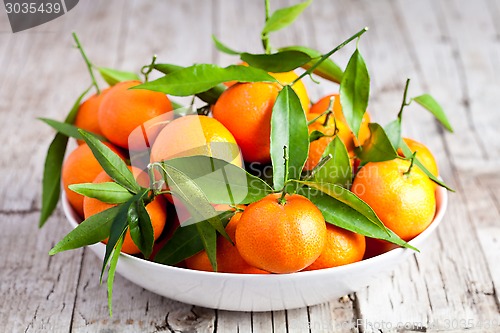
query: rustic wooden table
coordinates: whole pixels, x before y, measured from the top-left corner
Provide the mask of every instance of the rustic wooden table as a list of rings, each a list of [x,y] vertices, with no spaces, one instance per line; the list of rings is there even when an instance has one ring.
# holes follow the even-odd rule
[[[63,17],[34,29],[12,35],[3,6],[0,15],[0,115],[2,127],[0,134],[0,226],[0,332],[260,332],[443,331],[500,332],[500,313],[500,140],[498,135],[500,83],[500,3],[496,0],[377,0],[317,0],[292,27],[271,37],[274,45],[304,44],[325,52],[364,26],[371,27],[359,43],[372,77],[370,111],[374,120],[385,123],[397,113],[406,77],[412,78],[411,95],[429,91],[443,104],[455,129],[455,134],[445,133],[430,115],[413,106],[407,114],[404,125],[405,134],[425,142],[437,156],[442,177],[458,192],[451,194],[446,218],[421,253],[359,292],[329,303],[296,310],[264,313],[238,313],[201,308],[169,300],[140,288],[118,276],[115,283],[114,317],[108,318],[106,288],[98,282],[101,260],[88,250],[78,250],[49,257],[46,253],[69,229],[61,210],[57,211],[41,231],[37,226],[40,211],[41,179],[44,155],[54,132],[34,118],[41,116],[62,119],[79,93],[90,83],[86,69],[77,51],[72,48],[71,31],[78,32],[90,58],[98,65],[136,71],[156,53],[161,61],[186,65],[196,62],[234,63],[235,59],[215,51],[210,38],[211,33],[238,49],[260,52],[259,29],[263,22],[263,0],[238,1],[222,0],[200,1],[80,1],[77,7]],[[309,91],[313,100],[338,88],[334,84],[311,85]],[[344,51],[334,58],[344,66],[350,52]],[[272,1],[274,9],[297,1]]]

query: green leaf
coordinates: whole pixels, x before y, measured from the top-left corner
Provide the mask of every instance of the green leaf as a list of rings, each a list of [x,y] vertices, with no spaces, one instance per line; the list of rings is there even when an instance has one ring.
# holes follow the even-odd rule
[[[138,200],[130,206],[129,210],[128,219],[129,228],[131,237],[134,243],[139,249],[145,258],[149,258],[153,250],[154,240],[154,232],[151,220],[149,215],[144,205],[143,200]]]
[[[309,0],[289,7],[281,8],[277,10],[268,18],[262,31],[262,35],[275,31],[280,30],[286,27],[295,21],[296,18],[308,7],[312,0]]]
[[[299,99],[296,94],[290,86],[285,86],[279,93],[273,106],[271,122],[271,138],[270,149],[273,168],[273,185],[275,190],[280,191],[284,186],[287,179],[299,179],[304,165],[308,157],[309,139],[307,120]],[[285,165],[284,150],[285,145],[288,149],[288,171]]]
[[[141,188],[137,183],[132,173],[122,159],[112,151],[112,150],[90,134],[86,133],[85,131],[79,130],[81,135],[92,151],[96,159],[108,175],[119,184],[134,194],[139,192]]]
[[[109,235],[112,223],[119,211],[119,207],[115,206],[99,213],[91,216],[78,225],[77,227],[70,232],[49,251],[49,255],[53,255],[57,253],[82,247],[97,243],[106,239]]]
[[[327,136],[322,132],[317,130],[313,130],[309,135],[309,142],[312,142],[317,140],[321,138]]]
[[[42,204],[39,222],[40,229],[45,223],[54,210],[59,200],[61,184],[61,175],[63,162],[68,140],[68,137],[58,132],[52,141],[48,149],[44,165],[44,168],[42,184]],[[66,118],[65,122],[69,124],[73,123],[75,119],[81,102],[84,97],[89,91],[91,87],[89,87],[79,96],[73,105]]]
[[[352,171],[349,154],[344,144],[340,138],[337,136],[328,144],[321,158],[331,155],[331,159],[321,168],[315,173],[314,178],[316,182],[322,183],[324,182],[339,185],[349,189],[352,179]]]
[[[117,70],[108,68],[107,68],[102,67],[98,68],[100,74],[105,81],[111,86],[112,86],[120,82],[127,81],[133,81],[135,80],[140,81],[140,79],[138,75],[134,73],[130,72],[122,71]]]
[[[125,202],[130,199],[133,195],[126,189],[120,185],[114,182],[105,182],[103,183],[89,183],[75,184],[69,185],[69,189],[79,194],[89,197],[97,199],[100,201],[111,204],[119,204]]]
[[[206,156],[191,156],[172,159],[162,162],[181,171],[193,181],[203,192],[206,196],[209,202],[219,204],[248,204],[260,200],[272,192],[272,188],[265,182],[261,179],[250,174],[245,170],[223,160],[218,159]]]
[[[217,255],[217,236],[216,231],[213,227],[209,221],[202,221],[194,224],[199,235],[204,248],[206,252],[214,272],[218,271],[217,261],[216,257]]]
[[[83,140],[83,138],[78,130],[79,130],[79,128],[71,124],[50,119],[46,118],[37,118],[40,120],[44,122],[53,128],[58,132],[68,137],[72,137],[79,140]],[[108,140],[104,137],[90,132],[88,133],[91,133],[97,138],[101,141],[106,141]]]
[[[340,83],[342,79],[343,75],[343,71],[335,62],[330,59],[325,59],[319,66],[314,69],[313,73],[323,78],[333,82]],[[307,47],[301,46],[290,46],[288,47],[280,48],[279,51],[299,51],[304,53],[308,55],[312,60],[301,66],[306,70],[312,67],[315,62],[322,56],[321,52]]]
[[[136,86],[131,89],[144,89],[156,91],[175,96],[188,96],[204,92],[222,83],[230,81],[249,82],[278,82],[274,78],[265,71],[257,68],[235,65],[233,65],[223,68],[210,64],[198,64],[175,71],[159,79]]]
[[[432,113],[441,123],[448,131],[453,132],[453,129],[444,111],[441,106],[430,94],[424,94],[413,98],[413,100]]]
[[[154,259],[155,262],[167,265],[174,265],[194,255],[204,249],[204,246],[201,240],[200,235],[194,224],[189,224],[189,220],[186,226],[178,227],[173,234],[170,240],[159,250]],[[233,211],[227,211],[220,214],[220,217],[225,227],[228,224],[235,212]]]
[[[240,56],[241,60],[249,64],[250,66],[262,69],[268,72],[278,73],[291,71],[306,64],[311,61],[311,57],[303,52],[291,50],[289,51],[283,51],[272,54],[258,54],[242,53]]]
[[[416,154],[414,162],[429,178],[440,186],[441,186],[452,192],[455,192],[455,190],[433,175],[418,159],[418,154]],[[412,156],[412,152],[404,140],[401,140],[401,144],[400,147],[402,150],[404,155],[408,158]]]
[[[362,162],[379,162],[384,161],[391,160],[398,157],[398,155],[390,140],[384,130],[379,124],[375,123],[370,123],[369,128],[371,133],[370,137],[366,141],[361,148],[362,149],[357,149],[357,154]]]
[[[108,271],[107,281],[108,297],[108,304],[109,314],[111,318],[112,316],[112,303],[113,287],[116,268],[120,254],[123,243],[123,241],[124,237],[122,235],[118,241],[112,253]]]
[[[312,201],[322,213],[326,221],[341,228],[369,237],[374,238],[382,239],[398,245],[418,251],[420,251],[404,241],[387,228],[382,228],[360,212],[345,203],[318,190],[307,188],[300,189],[300,193]]]
[[[127,230],[128,226],[130,208],[136,201],[141,200],[143,196],[147,190],[144,191],[135,195],[128,201],[117,206],[118,208],[118,212],[112,221],[108,240],[106,244],[106,249],[103,261],[100,277],[100,281],[102,282],[102,277],[111,255],[117,243]]]
[[[371,207],[361,199],[355,194],[347,189],[339,185],[326,183],[302,182],[304,184],[310,187],[318,190],[343,203],[361,214],[368,219],[374,224],[387,233],[388,230],[383,223],[378,217]]]
[[[401,131],[401,120],[402,119],[398,118],[386,125],[384,129],[387,136],[387,137],[395,150],[396,149],[400,146],[402,140]]]
[[[212,105],[217,101],[220,96],[227,88],[224,84],[221,83],[206,91],[196,94],[197,97],[206,102]],[[175,71],[185,68],[181,66],[170,64],[155,64],[154,68],[159,71],[165,74],[169,74]],[[183,106],[178,106],[181,107]],[[179,107],[174,107],[177,108]]]
[[[340,84],[340,99],[344,116],[348,125],[356,136],[357,137],[363,116],[367,108],[369,96],[370,84],[370,78],[364,61],[358,49],[356,50],[351,57],[345,71]]]
[[[215,37],[216,36],[212,34],[212,39],[214,43],[216,48],[220,51],[227,54],[232,55],[238,55],[241,53],[228,47]]]
[[[167,183],[169,188],[176,198],[180,198],[182,202],[187,208],[193,218],[195,225],[213,268],[217,271],[216,252],[216,230],[232,243],[232,241],[225,230],[221,220],[203,192],[196,184],[196,183],[182,172],[175,168],[166,164],[161,165]]]

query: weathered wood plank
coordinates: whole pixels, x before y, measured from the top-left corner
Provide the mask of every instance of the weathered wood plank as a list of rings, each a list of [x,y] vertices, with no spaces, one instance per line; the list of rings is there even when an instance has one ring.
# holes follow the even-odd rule
[[[0,236],[0,297],[1,304],[0,319],[1,331],[10,332],[67,332],[70,326],[75,292],[78,282],[78,276],[82,250],[59,254],[55,257],[49,257],[48,252],[55,243],[57,239],[62,237],[69,228],[59,212],[52,223],[41,230],[37,229],[38,212],[22,214],[14,213],[8,214],[0,212],[0,218],[2,229]]]

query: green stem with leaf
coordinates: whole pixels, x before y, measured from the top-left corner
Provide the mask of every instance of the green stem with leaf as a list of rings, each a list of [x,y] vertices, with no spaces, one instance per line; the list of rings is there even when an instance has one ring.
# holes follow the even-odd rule
[[[92,81],[92,85],[96,88],[97,94],[100,94],[101,91],[98,85],[93,72],[93,66],[91,62],[89,60],[85,52],[82,47],[77,35],[74,31],[72,35],[77,47],[79,50],[87,66]]]
[[[149,75],[155,68],[156,61],[157,57],[157,55],[153,55],[151,63],[148,65],[146,65],[141,68],[141,72],[144,76],[145,78],[145,82],[148,82]]]
[[[368,27],[366,27],[361,30],[352,36],[347,39],[329,52],[325,54],[315,63],[307,70],[304,72],[290,84],[291,86],[301,79],[307,75],[311,75],[317,67],[332,55],[339,50],[349,43],[353,40],[360,37],[362,35],[368,30]]]
[[[269,36],[268,33],[262,33],[261,36],[262,44],[264,48],[266,54],[270,54],[271,52],[271,48],[269,40]],[[270,4],[269,0],[264,0],[265,4],[265,21],[267,22],[269,18],[270,14]]]
[[[407,78],[404,91],[402,103],[400,109],[397,116],[399,120],[400,119],[401,119],[404,108],[405,107],[411,104],[411,99],[408,103],[407,100],[407,96],[410,80],[411,79]]]

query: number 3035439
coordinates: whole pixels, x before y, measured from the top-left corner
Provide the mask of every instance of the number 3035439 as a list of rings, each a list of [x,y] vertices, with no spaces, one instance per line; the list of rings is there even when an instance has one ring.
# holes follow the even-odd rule
[[[51,2],[44,3],[27,2],[23,3],[5,3],[5,6],[7,14],[12,14],[10,13],[19,14],[27,14],[44,13],[48,14],[55,13],[57,14],[61,12],[62,8],[60,3],[49,3]]]

